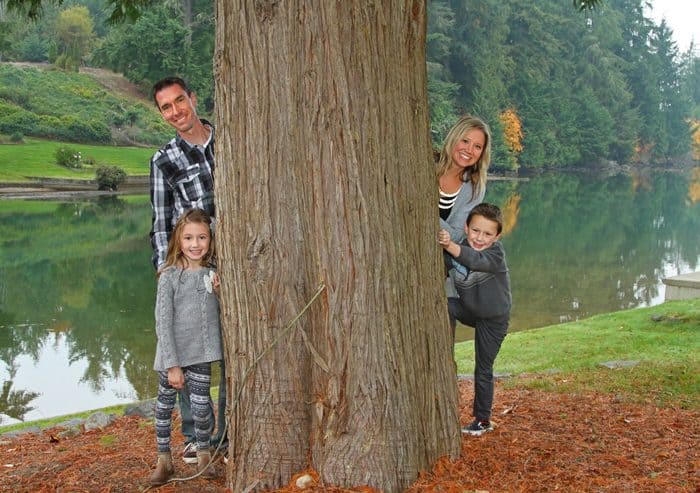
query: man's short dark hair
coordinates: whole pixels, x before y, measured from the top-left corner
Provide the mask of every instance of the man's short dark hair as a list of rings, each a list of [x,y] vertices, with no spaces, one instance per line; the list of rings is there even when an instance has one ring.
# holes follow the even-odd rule
[[[153,85],[152,92],[152,96],[155,103],[157,107],[159,107],[158,102],[155,97],[157,93],[164,89],[173,85],[178,85],[185,91],[188,96],[191,96],[192,91],[191,90],[183,79],[179,77],[167,77],[158,81]]]

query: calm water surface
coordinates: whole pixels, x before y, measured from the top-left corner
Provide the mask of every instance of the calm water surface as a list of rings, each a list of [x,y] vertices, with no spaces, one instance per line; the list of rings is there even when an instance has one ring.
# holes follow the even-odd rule
[[[153,315],[155,288],[148,239],[150,207],[146,196],[73,202],[0,201],[0,381],[4,384],[0,404],[0,426],[20,419],[33,420],[153,397],[157,384],[152,368],[155,346]],[[547,175],[525,182],[490,182],[486,199],[503,206],[507,219],[504,242],[511,270],[514,304],[511,330],[520,330],[588,317],[598,313],[662,303],[664,290],[661,278],[700,269],[700,171],[693,180],[676,174],[658,174],[651,178],[618,176],[599,180],[569,175]],[[462,340],[471,336],[464,327],[457,336]]]

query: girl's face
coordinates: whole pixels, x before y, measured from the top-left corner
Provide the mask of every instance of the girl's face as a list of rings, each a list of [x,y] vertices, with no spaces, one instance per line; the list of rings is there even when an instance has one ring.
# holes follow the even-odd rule
[[[206,255],[209,250],[211,238],[208,225],[200,223],[188,223],[184,225],[180,239],[180,248],[187,262],[189,268],[199,265],[202,258]]]
[[[486,137],[483,131],[479,129],[466,130],[453,147],[451,157],[454,164],[462,169],[473,166],[477,163],[481,156],[486,143]]]

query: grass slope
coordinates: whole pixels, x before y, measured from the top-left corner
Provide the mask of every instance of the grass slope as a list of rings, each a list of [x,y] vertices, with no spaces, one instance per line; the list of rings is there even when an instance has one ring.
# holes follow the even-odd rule
[[[64,178],[88,180],[95,178],[95,166],[87,166],[79,170],[74,170],[59,166],[55,162],[55,152],[58,147],[68,147],[81,153],[83,161],[91,158],[98,165],[120,166],[129,176],[148,175],[150,158],[158,147],[145,148],[141,147],[121,147],[66,143],[35,139],[25,139],[23,144],[0,144],[0,182],[23,182],[33,178]]]
[[[135,99],[133,93],[116,92],[106,87],[115,88],[115,84],[99,83],[99,73],[75,73],[53,70],[47,65],[30,66],[5,63],[0,63],[0,133],[11,135],[15,134],[75,142],[126,145],[155,145],[165,142],[170,138],[171,132],[151,102],[145,98]]]
[[[495,363],[495,372],[509,374],[535,374],[528,383],[519,378],[517,384],[565,392],[590,391],[619,394],[634,401],[653,401],[662,406],[677,406],[696,409],[700,407],[700,299],[686,301],[668,302],[658,306],[620,311],[596,316],[580,321],[514,333],[507,336]],[[455,357],[459,373],[473,373],[473,341],[456,344]],[[615,360],[640,362],[637,366],[613,370],[601,367],[601,363]]]

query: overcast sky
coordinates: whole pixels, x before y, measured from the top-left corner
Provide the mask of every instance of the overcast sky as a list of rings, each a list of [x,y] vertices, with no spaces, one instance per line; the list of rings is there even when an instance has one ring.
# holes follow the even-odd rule
[[[667,23],[673,32],[674,38],[678,45],[679,51],[683,52],[687,50],[693,38],[696,49],[700,47],[700,0],[651,0],[652,6],[651,16],[658,26],[662,18],[665,18]]]

